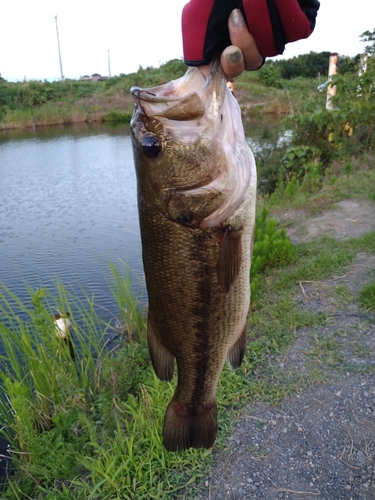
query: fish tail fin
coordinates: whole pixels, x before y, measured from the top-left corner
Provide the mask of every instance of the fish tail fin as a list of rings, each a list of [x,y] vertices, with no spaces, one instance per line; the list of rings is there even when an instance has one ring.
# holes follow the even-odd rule
[[[163,431],[163,440],[165,448],[171,452],[185,450],[189,448],[208,448],[212,447],[215,441],[217,433],[217,408],[215,400],[212,404],[198,407],[193,410],[189,409],[186,405],[180,404],[174,397],[169,404],[165,416]]]
[[[246,334],[246,325],[240,336],[235,343],[229,350],[227,356],[227,360],[232,370],[235,370],[239,368],[243,360],[246,350],[247,339]]]
[[[158,332],[154,325],[151,314],[149,312],[147,326],[147,340],[153,367],[158,378],[163,381],[169,381],[172,379],[174,370],[174,355],[163,345]]]

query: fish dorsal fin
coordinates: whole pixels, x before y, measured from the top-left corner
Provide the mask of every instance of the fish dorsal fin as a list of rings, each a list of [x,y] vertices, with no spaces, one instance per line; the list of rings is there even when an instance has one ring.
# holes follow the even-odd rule
[[[238,229],[235,229],[230,226],[228,226],[225,231],[220,247],[220,251],[218,265],[218,280],[223,292],[228,293],[233,284],[237,279],[241,265],[242,259],[242,228]]]

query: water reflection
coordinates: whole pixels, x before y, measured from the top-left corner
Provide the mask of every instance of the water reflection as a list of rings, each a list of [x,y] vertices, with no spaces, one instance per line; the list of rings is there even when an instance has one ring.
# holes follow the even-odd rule
[[[112,261],[125,260],[138,275],[142,273],[139,231],[136,198],[136,184],[131,145],[128,126],[113,127],[96,124],[70,127],[47,127],[34,130],[10,131],[3,132],[0,137],[0,280],[22,299],[27,297],[25,283],[34,288],[43,286],[52,290],[57,277],[64,285],[77,291],[82,287],[89,296],[95,295],[97,303],[112,312],[115,307],[106,282],[110,273],[102,267]]]
[[[117,136],[130,134],[130,126],[122,124],[116,125],[112,125],[95,122],[89,123],[79,123],[72,125],[61,125],[41,127],[30,127],[23,129],[18,129],[0,130],[0,143],[10,140],[20,141],[19,140],[38,138],[40,140],[57,138],[63,136],[73,136],[78,138],[87,136],[98,135]]]
[[[114,126],[93,123],[71,126],[60,126],[0,132],[0,281],[6,285],[23,300],[27,298],[25,283],[33,288],[46,287],[52,291],[57,278],[76,292],[82,287],[89,296],[95,295],[95,303],[111,312],[115,312],[116,308],[107,284],[109,273],[103,266],[120,259],[127,262],[137,275],[142,275],[141,251],[137,211],[135,174],[128,125]],[[245,122],[245,130],[250,145],[257,155],[257,148],[274,143],[280,136],[280,122],[270,118]]]
[[[255,156],[262,153],[264,149],[270,148],[278,146],[284,135],[282,132],[283,127],[282,123],[282,119],[280,116],[270,115],[265,117],[252,118],[245,121],[244,124],[245,133],[247,141]]]

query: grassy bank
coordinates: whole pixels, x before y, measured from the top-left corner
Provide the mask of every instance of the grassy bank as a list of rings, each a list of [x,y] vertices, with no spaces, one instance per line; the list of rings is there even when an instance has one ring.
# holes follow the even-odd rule
[[[135,85],[147,87],[164,83],[183,74],[187,68],[181,61],[172,60],[158,68],[139,69],[137,73],[130,74],[97,81],[80,81],[70,80],[50,82],[29,81],[16,83],[6,82],[0,78],[0,129],[6,129],[45,126],[50,125],[97,121],[110,122],[122,122],[129,123],[132,114],[133,104],[129,93],[131,86]]]
[[[72,99],[65,102],[49,102],[42,105],[30,108],[10,109],[3,115],[0,125],[0,129],[5,130],[23,128],[31,128],[54,125],[65,125],[77,123],[101,122],[124,123],[129,123],[132,115],[130,98],[119,94],[112,96],[103,96],[95,95],[89,98],[76,100]]]
[[[159,382],[152,369],[145,340],[145,323],[144,314],[133,294],[130,275],[125,269],[120,272],[112,265],[111,287],[114,301],[118,304],[118,322],[123,327],[116,332],[98,316],[95,303],[87,298],[77,304],[77,299],[60,286],[58,298],[48,294],[43,290],[30,290],[30,305],[26,306],[3,286],[0,294],[0,335],[7,354],[1,358],[2,371],[0,375],[4,392],[1,400],[1,417],[5,425],[2,432],[11,444],[9,451],[13,461],[14,475],[10,475],[4,498],[42,498],[46,491],[52,498],[73,495],[83,499],[93,498],[168,498],[198,479],[211,459],[211,450],[192,450],[179,454],[168,453],[162,445],[161,432],[165,409],[175,389],[176,379],[170,384]],[[271,267],[285,265],[296,259],[296,253],[283,231],[279,231],[264,210],[258,215],[252,288],[254,298],[259,281],[254,278]],[[220,418],[224,429],[231,426],[229,415],[233,413],[241,397],[240,387],[246,380],[246,375],[237,388],[238,380],[226,370],[228,385],[222,387],[223,394],[219,399]],[[69,311],[73,327],[76,359],[72,360],[69,351],[55,335],[52,315],[57,311]],[[251,360],[244,368],[246,373],[255,360]],[[270,254],[264,255],[264,245],[269,248]],[[228,405],[234,406],[228,414]]]
[[[129,121],[133,107],[129,91],[132,86],[151,87],[162,84],[182,76],[188,67],[181,61],[176,59],[163,64],[158,68],[140,68],[136,73],[124,74],[103,80],[95,81],[82,81],[70,80],[50,82],[28,81],[14,83],[5,81],[0,77],[0,129],[32,127],[56,124],[66,124],[91,121]],[[329,52],[306,54],[290,59],[276,61],[268,60],[262,68],[253,72],[245,72],[235,80],[235,94],[241,105],[245,118],[262,114],[282,115],[298,113],[305,105],[308,98],[313,97],[313,107],[325,102],[326,92],[318,92],[317,87],[325,81],[328,70]],[[358,58],[349,58],[343,55],[340,70],[344,76],[349,75],[348,81],[354,83],[358,72]],[[369,71],[372,62],[369,58],[367,74],[370,85],[373,80]],[[357,83],[352,90],[359,88]]]
[[[118,323],[123,326],[116,331],[99,317],[94,301],[87,299],[80,303],[60,286],[58,296],[52,296],[41,290],[30,290],[30,305],[23,304],[3,287],[1,293],[1,315],[0,332],[7,354],[2,360],[2,383],[6,397],[2,399],[1,416],[5,425],[2,432],[9,439],[13,468],[1,498],[66,499],[74,497],[78,499],[191,499],[215,457],[215,451],[226,446],[226,437],[243,405],[257,401],[277,403],[285,397],[323,380],[326,366],[318,366],[313,375],[279,370],[277,360],[294,341],[300,328],[324,325],[328,320],[327,315],[299,309],[297,297],[300,282],[322,279],[342,273],[359,252],[375,253],[375,233],[342,242],[327,238],[294,247],[267,215],[267,211],[261,211],[258,216],[252,275],[253,302],[248,324],[249,344],[243,365],[235,374],[226,367],[221,377],[218,389],[219,435],[213,450],[191,450],[181,453],[168,453],[162,445],[161,432],[165,409],[177,382],[162,383],[154,375],[145,341],[145,317],[133,295],[130,276],[126,269],[117,272],[113,265],[110,281],[114,299],[118,305]],[[51,315],[57,311],[71,312],[76,356],[74,361],[55,336]],[[354,171],[338,176],[336,184],[329,183],[321,188],[330,199],[350,196],[348,189],[361,175]],[[361,295],[364,306],[372,298],[374,282],[365,283]],[[311,195],[304,193],[304,205],[301,194],[298,204],[306,210],[311,204]],[[367,197],[372,200],[375,184],[367,183]],[[271,202],[268,197],[261,201],[265,206]],[[277,208],[276,200],[271,200],[273,209]],[[357,180],[356,189],[361,189]]]
[[[131,86],[150,87],[164,83],[182,76],[188,68],[179,60],[173,60],[156,68],[139,69],[136,73],[111,78],[101,81],[76,81],[72,80],[49,82],[39,82],[35,81],[12,83],[0,80],[0,129],[22,128],[96,121],[129,123],[132,114],[133,104],[129,93]],[[299,77],[290,81],[279,79],[276,86],[269,85],[269,81],[262,79],[262,69],[257,73],[246,73],[236,80],[236,88],[235,93],[246,115],[273,114],[285,114],[290,112],[292,102],[296,99],[316,92],[316,87],[319,82],[315,79]]]

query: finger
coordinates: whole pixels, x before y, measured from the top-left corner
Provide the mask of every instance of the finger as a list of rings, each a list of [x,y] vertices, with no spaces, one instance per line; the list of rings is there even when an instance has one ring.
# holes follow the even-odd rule
[[[229,80],[230,80],[238,76],[244,71],[245,67],[245,63],[242,51],[236,45],[232,45],[225,48],[222,53],[221,58],[221,64],[224,72]]]
[[[228,23],[229,32],[232,44],[240,48],[242,51],[245,63],[245,70],[254,70],[259,68],[262,64],[264,60],[256,44],[254,39],[248,30],[242,15],[239,9],[234,9],[231,13]]]

